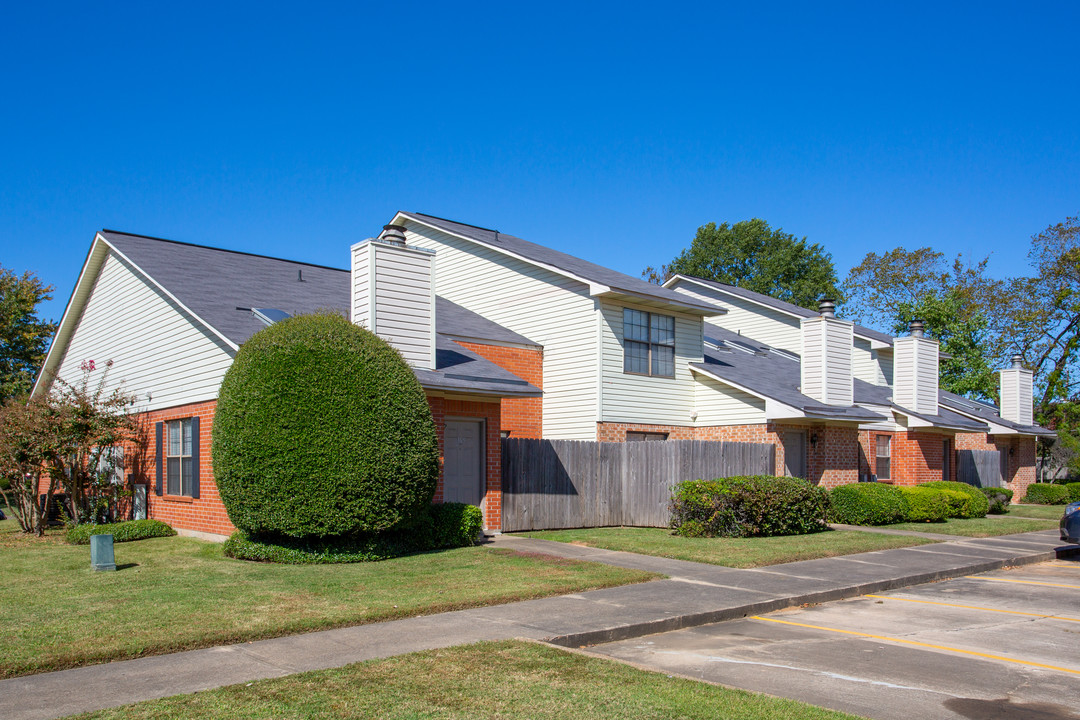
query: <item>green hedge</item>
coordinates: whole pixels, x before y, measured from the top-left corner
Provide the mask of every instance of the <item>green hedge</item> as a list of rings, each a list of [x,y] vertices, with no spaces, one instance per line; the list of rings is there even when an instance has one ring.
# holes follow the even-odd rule
[[[886,483],[874,483],[854,483],[838,486],[829,492],[830,506],[830,519],[834,522],[855,525],[884,525],[904,521],[907,505],[899,489]]]
[[[224,551],[226,556],[244,560],[293,564],[331,564],[379,561],[411,553],[437,549],[469,546],[475,543],[482,527],[482,513],[478,507],[457,503],[431,504],[426,521],[409,530],[338,537],[298,539],[281,536],[253,536],[240,529],[225,542]]]
[[[823,521],[827,514],[828,496],[826,491],[800,478],[765,476],[738,476],[713,480],[683,481],[676,486],[670,505],[672,513],[671,528],[679,535],[690,537],[758,537],[814,533],[828,528]]]
[[[951,491],[962,494],[960,499],[949,496],[952,511],[950,517],[966,519],[986,517],[989,507],[989,501],[985,494],[978,488],[966,483],[951,481],[933,481],[921,484],[922,487]]]
[[[1080,501],[1080,482],[1072,482],[1065,485],[1069,492],[1069,502],[1075,502]]]
[[[919,486],[903,486],[899,488],[906,502],[906,519],[911,522],[943,522],[948,518],[950,511],[950,506],[944,490]]]
[[[987,498],[989,503],[988,514],[994,514],[998,515],[1007,513],[1009,505],[1013,497],[1013,491],[1007,488],[988,487],[984,487],[979,489]]]
[[[253,536],[278,535],[297,539],[344,536],[405,529],[421,523],[434,495],[439,469],[439,451],[435,425],[422,387],[399,353],[375,335],[336,314],[295,316],[259,331],[241,346],[223,381],[213,424],[212,455],[218,490],[233,525]]]
[[[89,544],[91,535],[106,534],[112,534],[114,543],[128,542],[150,538],[175,536],[177,532],[165,523],[158,520],[145,519],[107,524],[97,524],[85,523],[71,526],[67,529],[65,539],[69,544],[80,545]]]
[[[1070,490],[1068,486],[1044,483],[1036,483],[1028,486],[1024,502],[1033,504],[1054,505],[1063,505],[1068,504],[1070,495]]]

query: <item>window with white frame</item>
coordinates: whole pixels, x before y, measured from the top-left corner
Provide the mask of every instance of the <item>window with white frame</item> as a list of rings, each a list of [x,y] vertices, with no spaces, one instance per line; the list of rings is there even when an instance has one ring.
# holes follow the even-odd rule
[[[666,377],[675,377],[675,321],[674,317],[626,308],[623,312],[624,372],[628,373]]]
[[[876,438],[876,473],[878,480],[886,480],[890,479],[891,461],[891,436],[885,435],[878,435]]]
[[[167,436],[165,444],[166,450],[166,494],[176,496],[192,496],[194,471],[192,458],[193,454],[193,424],[191,419],[183,419],[170,421],[165,424]]]

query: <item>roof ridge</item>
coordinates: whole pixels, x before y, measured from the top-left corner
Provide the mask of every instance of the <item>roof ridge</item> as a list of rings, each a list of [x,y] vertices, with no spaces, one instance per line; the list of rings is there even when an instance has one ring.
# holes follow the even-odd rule
[[[496,229],[489,228],[448,218],[443,217],[417,211],[411,211],[412,214],[456,224],[459,225],[494,233],[498,235],[502,233]]]
[[[341,272],[351,272],[347,269],[323,265],[299,260],[294,260],[257,253],[236,250],[158,237],[103,228],[100,232],[152,240],[178,245],[198,248],[246,256],[266,259]]]

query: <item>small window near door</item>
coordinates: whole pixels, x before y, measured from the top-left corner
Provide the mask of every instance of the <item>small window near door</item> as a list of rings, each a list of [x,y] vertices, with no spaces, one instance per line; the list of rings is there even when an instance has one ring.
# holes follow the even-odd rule
[[[645,441],[666,441],[668,438],[668,434],[660,432],[646,432],[628,431],[626,434],[626,442]]]
[[[889,480],[891,468],[891,436],[883,435],[878,435],[876,438],[876,473],[878,480]]]
[[[193,465],[192,461],[193,447],[192,421],[188,419],[169,421],[166,425],[167,434],[166,447],[166,494],[176,496],[192,496],[193,482]]]

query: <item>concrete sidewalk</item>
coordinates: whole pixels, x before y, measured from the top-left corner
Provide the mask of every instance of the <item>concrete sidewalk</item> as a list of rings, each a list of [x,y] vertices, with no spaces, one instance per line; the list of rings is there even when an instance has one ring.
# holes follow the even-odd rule
[[[484,640],[527,638],[574,646],[606,642],[763,613],[809,603],[818,603],[1012,566],[1044,561],[1079,548],[1060,548],[1057,530],[981,539],[958,539],[943,543],[742,570],[503,535],[492,540],[492,546],[648,570],[668,575],[664,580],[576,594],[118,662],[0,681],[0,718],[7,720],[42,720],[139,701],[390,656]]]

